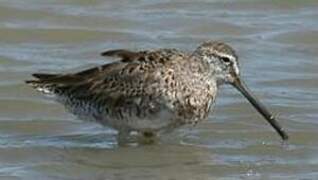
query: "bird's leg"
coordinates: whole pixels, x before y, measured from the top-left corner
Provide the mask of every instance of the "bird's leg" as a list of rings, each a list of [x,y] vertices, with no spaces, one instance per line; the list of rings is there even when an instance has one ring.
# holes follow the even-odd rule
[[[138,139],[138,142],[141,144],[152,144],[156,142],[156,140],[158,137],[157,133],[152,131],[143,131],[139,133],[140,135]]]
[[[149,131],[144,131],[146,132],[142,132],[143,137],[146,138],[153,138],[157,135],[153,132]]]
[[[125,129],[120,129],[122,130],[118,130],[117,139],[118,144],[120,145],[124,145],[130,143],[131,138],[130,135],[130,131]]]

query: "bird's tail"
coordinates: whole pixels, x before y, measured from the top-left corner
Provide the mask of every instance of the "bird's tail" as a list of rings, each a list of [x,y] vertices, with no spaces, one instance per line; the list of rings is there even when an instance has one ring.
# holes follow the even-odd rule
[[[25,83],[29,85],[35,89],[45,94],[52,94],[54,91],[54,84],[50,83],[50,79],[53,79],[57,77],[59,75],[53,74],[44,74],[36,73],[38,74],[33,74],[31,75],[37,79],[30,80],[26,80]]]

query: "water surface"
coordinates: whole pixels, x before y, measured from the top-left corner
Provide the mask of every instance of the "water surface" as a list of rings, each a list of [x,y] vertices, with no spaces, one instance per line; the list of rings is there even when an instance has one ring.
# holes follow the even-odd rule
[[[0,0],[0,179],[153,179],[318,179],[318,173],[318,58],[318,4],[316,0],[292,1],[261,0],[213,1],[172,1],[140,0],[132,2],[127,0],[111,1],[94,0],[90,1],[78,0],[63,1],[59,0],[30,0],[26,1],[14,0]],[[49,99],[45,98],[24,84],[24,80],[30,78],[30,74],[36,72],[64,72],[68,70],[73,71],[112,61],[99,56],[103,50],[115,48],[125,48],[134,50],[170,47],[192,51],[199,43],[208,39],[222,40],[232,45],[239,52],[242,75],[252,90],[279,116],[279,120],[291,135],[288,145],[282,145],[280,139],[268,124],[264,121],[238,92],[227,86],[222,88],[215,111],[208,120],[191,129],[180,129],[158,144],[150,146],[118,147],[115,138],[115,131],[94,124],[80,121],[66,112],[62,106]]]

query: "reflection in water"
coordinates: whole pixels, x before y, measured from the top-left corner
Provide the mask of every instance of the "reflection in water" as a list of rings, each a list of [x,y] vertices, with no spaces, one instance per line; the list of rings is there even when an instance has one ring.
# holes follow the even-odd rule
[[[318,5],[316,0],[298,1],[255,1],[241,0],[233,2],[215,1],[185,2],[177,0],[173,1],[140,1],[133,3],[124,0],[107,2],[99,0],[89,1],[47,1],[33,0],[29,1],[5,0],[0,2],[0,174],[1,179],[157,179],[259,179],[283,179],[294,178],[315,179],[318,175],[317,109],[318,105],[317,72],[318,64],[317,9]],[[216,110],[209,120],[191,129],[181,129],[164,138],[158,144],[150,146],[139,146],[117,147],[114,131],[89,123],[82,122],[65,112],[62,106],[41,96],[22,83],[33,72],[62,72],[69,69],[78,70],[112,61],[98,56],[101,51],[114,48],[143,49],[170,47],[190,50],[206,39],[223,40],[232,45],[238,52],[242,68],[242,75],[254,92],[279,116],[279,120],[289,131],[291,140],[286,148],[272,130],[247,102],[232,88],[223,87],[221,97],[217,101]]]

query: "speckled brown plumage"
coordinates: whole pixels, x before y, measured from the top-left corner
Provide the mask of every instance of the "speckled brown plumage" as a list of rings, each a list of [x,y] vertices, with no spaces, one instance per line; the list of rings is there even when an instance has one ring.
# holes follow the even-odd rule
[[[215,101],[218,86],[225,83],[233,83],[239,76],[239,69],[237,60],[237,56],[232,48],[226,44],[221,42],[210,41],[202,44],[192,53],[187,53],[172,49],[164,49],[135,52],[121,49],[103,52],[101,56],[118,58],[121,60],[76,73],[64,74],[34,74],[35,80],[26,81],[40,91],[56,96],[56,99],[63,104],[74,114],[83,119],[95,121],[123,132],[137,131],[140,132],[157,132],[163,130],[172,129],[185,124],[195,124],[200,121],[206,119]]]

